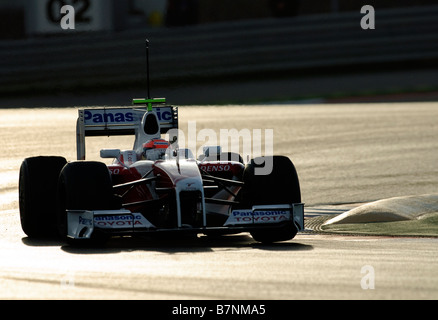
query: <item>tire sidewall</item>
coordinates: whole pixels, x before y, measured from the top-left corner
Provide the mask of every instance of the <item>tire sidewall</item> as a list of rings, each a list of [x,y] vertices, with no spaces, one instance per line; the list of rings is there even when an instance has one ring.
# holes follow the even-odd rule
[[[58,183],[57,200],[58,216],[57,218],[58,232],[65,240],[67,236],[67,210],[109,210],[121,208],[116,203],[113,192],[110,173],[105,163],[93,161],[77,161],[72,162],[65,166],[61,172]]]
[[[248,209],[255,205],[286,204],[301,203],[301,194],[299,180],[295,167],[291,160],[287,157],[283,156],[274,156],[268,159],[265,157],[253,159],[250,163],[246,165],[243,177],[244,185],[241,196],[242,205]],[[290,240],[295,237],[298,230],[292,221],[277,228],[256,230],[251,232],[252,237],[257,241],[267,243]],[[255,168],[265,166],[268,161],[272,161],[272,170],[269,174],[263,175],[259,175],[255,174]]]
[[[39,156],[41,157],[33,157],[24,159],[20,167],[19,178],[19,202],[20,220],[23,231],[30,237],[47,237],[56,235],[56,219],[57,211],[56,200],[57,186],[59,174],[67,162],[65,158],[53,156],[51,157]]]

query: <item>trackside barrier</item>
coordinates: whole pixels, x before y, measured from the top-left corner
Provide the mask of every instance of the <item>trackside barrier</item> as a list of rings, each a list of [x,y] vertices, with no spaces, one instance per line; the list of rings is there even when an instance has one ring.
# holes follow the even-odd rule
[[[376,10],[376,30],[362,30],[360,24],[361,12],[296,17],[292,18],[232,22],[180,28],[164,28],[144,30],[131,30],[120,33],[95,33],[49,38],[34,38],[0,43],[0,93],[17,93],[42,90],[52,92],[82,88],[114,87],[145,82],[145,56],[144,41],[147,37],[151,41],[150,72],[152,81],[165,83],[190,81],[241,76],[259,76],[264,74],[268,77],[276,72],[293,73],[301,70],[361,66],[383,65],[395,62],[399,64],[438,61],[438,5],[425,7],[414,7],[402,9]]]

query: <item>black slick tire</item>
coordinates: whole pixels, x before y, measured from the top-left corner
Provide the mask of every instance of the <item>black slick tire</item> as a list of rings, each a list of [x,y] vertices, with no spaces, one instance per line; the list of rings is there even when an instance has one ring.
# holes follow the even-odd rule
[[[273,156],[254,159],[246,165],[243,176],[243,180],[245,184],[242,190],[242,202],[245,207],[250,208],[254,205],[285,204],[301,203],[301,194],[298,176],[295,167],[290,159],[284,156]],[[293,222],[289,222],[278,228],[272,229],[265,229],[255,230],[251,232],[251,236],[258,242],[269,243],[281,241],[286,241],[294,238],[298,231]],[[255,169],[264,167],[268,163],[272,163],[272,170],[269,174],[261,175],[255,173]]]
[[[121,206],[117,203],[116,198],[113,193],[111,177],[106,164],[100,162],[90,161],[77,161],[68,163],[63,169],[60,174],[58,184],[57,202],[58,208],[58,231],[62,238],[66,240],[71,244],[83,244],[87,243],[94,244],[100,243],[105,241],[107,237],[94,232],[90,241],[74,240],[67,238],[67,210],[106,210],[119,209]]]
[[[56,236],[57,215],[56,200],[57,184],[59,175],[62,169],[67,162],[65,158],[53,156],[48,157],[42,156],[38,157],[25,158],[21,165],[19,175],[19,205],[21,226],[25,234],[30,238],[47,237]]]

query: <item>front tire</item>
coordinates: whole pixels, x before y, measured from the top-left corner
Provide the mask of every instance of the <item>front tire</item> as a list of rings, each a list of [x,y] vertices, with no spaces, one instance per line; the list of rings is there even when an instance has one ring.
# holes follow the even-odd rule
[[[91,161],[79,161],[69,163],[64,167],[60,174],[58,184],[58,231],[62,237],[72,243],[84,242],[67,239],[67,210],[106,210],[119,209],[121,206],[117,203],[116,198],[113,193],[111,177],[108,168],[104,163]],[[106,237],[101,237],[93,232],[92,240],[106,240]]]
[[[298,176],[295,167],[290,159],[284,156],[273,156],[271,157],[264,157],[253,159],[245,168],[243,176],[243,180],[245,184],[242,193],[242,201],[245,207],[250,208],[255,205],[284,204],[301,203],[301,194]],[[294,238],[298,230],[293,222],[288,222],[280,227],[273,229],[255,230],[251,232],[251,236],[258,242],[267,243],[282,241],[286,241]],[[264,175],[256,174],[256,168],[267,168],[269,163],[272,163],[272,171],[268,174]]]

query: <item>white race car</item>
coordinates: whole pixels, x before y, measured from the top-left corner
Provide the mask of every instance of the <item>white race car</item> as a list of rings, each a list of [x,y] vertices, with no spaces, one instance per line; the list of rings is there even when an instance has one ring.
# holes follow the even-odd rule
[[[164,140],[162,135],[178,128],[178,108],[166,104],[165,99],[148,99],[133,99],[133,107],[80,109],[77,122],[77,161],[68,162],[65,158],[57,156],[26,158],[20,167],[19,190],[20,217],[23,231],[30,237],[45,237],[56,233],[72,242],[89,242],[100,241],[111,236],[172,233],[211,234],[225,234],[249,232],[256,241],[271,242],[290,240],[304,227],[304,206],[301,202],[300,185],[294,165],[289,158],[282,156],[259,157],[244,164],[239,154],[221,151],[221,146],[205,147],[203,155],[195,159],[189,149],[178,149],[178,136],[174,133],[169,141]],[[108,136],[113,135],[135,135],[134,144],[132,150],[108,149],[101,150],[101,158],[114,158],[112,164],[107,165],[103,162],[85,160],[85,140],[87,136]],[[263,174],[257,174],[267,161],[273,169]]]

